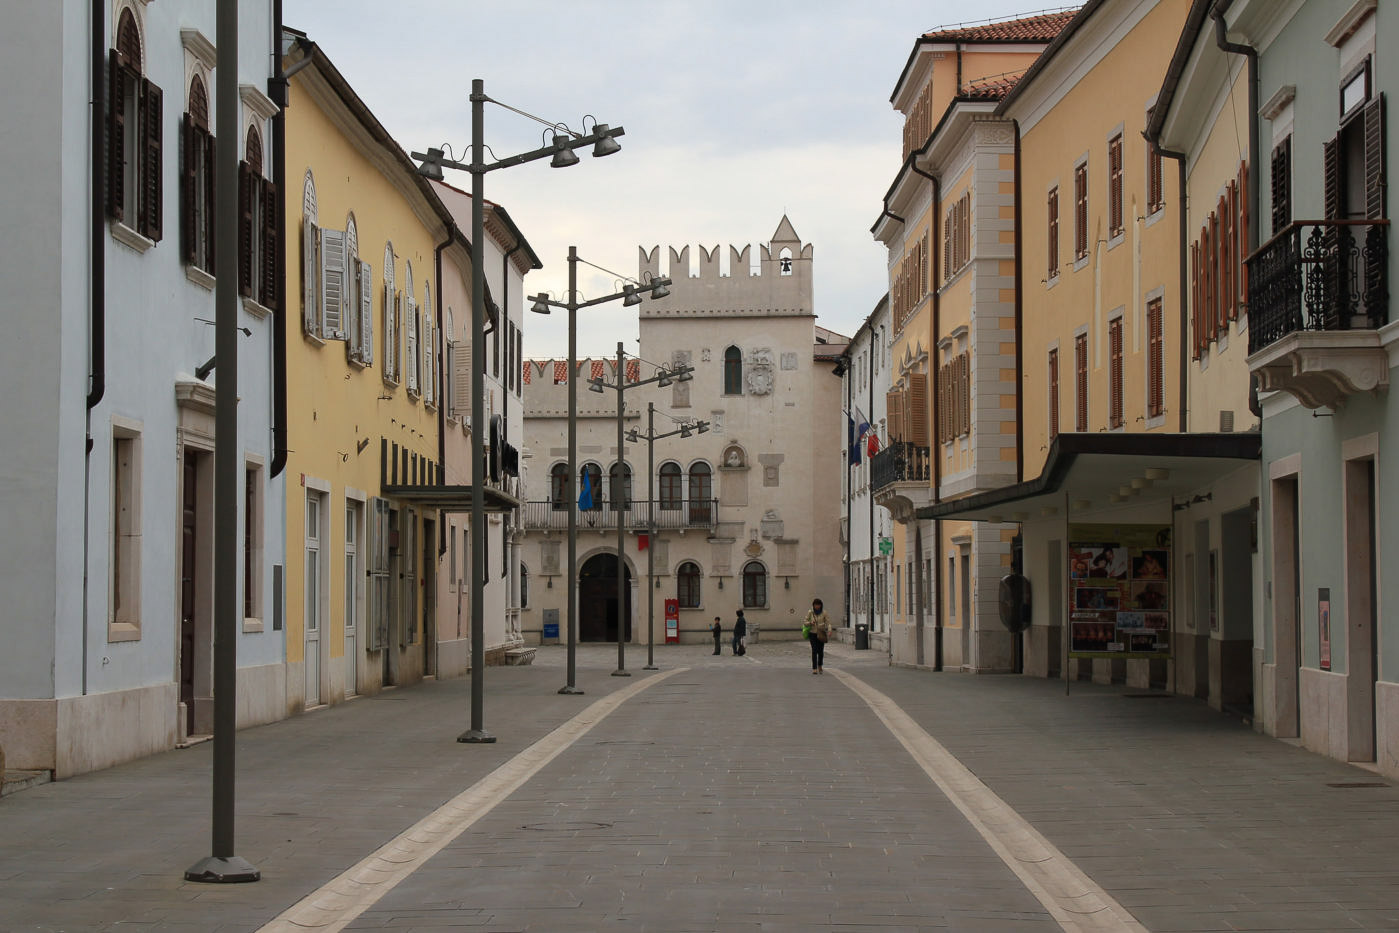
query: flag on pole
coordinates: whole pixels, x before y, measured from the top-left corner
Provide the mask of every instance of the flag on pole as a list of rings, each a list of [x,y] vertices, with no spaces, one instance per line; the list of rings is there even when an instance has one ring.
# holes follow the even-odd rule
[[[593,501],[591,483],[591,473],[584,470],[582,483],[582,487],[578,502],[578,506],[580,510],[585,511],[592,510],[594,506]]]
[[[869,432],[867,448],[869,456],[873,457],[880,450],[880,443],[876,431],[871,429]]]
[[[858,465],[861,461],[860,444],[856,429],[856,423],[853,415],[847,413],[848,431],[848,462],[850,466]]]
[[[863,414],[857,406],[855,412],[857,439],[862,438],[866,433],[870,431],[871,426],[869,421]]]

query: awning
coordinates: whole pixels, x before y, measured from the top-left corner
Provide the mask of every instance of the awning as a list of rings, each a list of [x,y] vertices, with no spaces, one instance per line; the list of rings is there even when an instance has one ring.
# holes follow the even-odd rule
[[[432,484],[390,485],[386,484],[381,487],[381,495],[426,509],[459,512],[470,511],[472,504],[472,487],[468,485],[442,485]],[[484,508],[486,512],[501,513],[512,511],[521,505],[521,500],[497,488],[486,486],[484,490]]]
[[[1260,433],[1061,433],[1052,445],[1039,477],[1009,486],[917,509],[917,519],[952,519],[1000,522],[1021,522],[1060,512],[1067,498],[1074,511],[1087,511],[1137,502],[1183,497],[1261,457]]]

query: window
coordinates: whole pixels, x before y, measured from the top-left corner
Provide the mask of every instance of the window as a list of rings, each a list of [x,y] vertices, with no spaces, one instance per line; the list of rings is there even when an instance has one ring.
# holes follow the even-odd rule
[[[360,604],[358,582],[361,577],[360,538],[359,528],[361,503],[347,499],[345,505],[343,601],[342,616],[344,639],[343,661],[345,666],[345,691],[347,696],[357,692],[357,665]]]
[[[698,462],[691,466],[689,474],[689,524],[708,525],[712,517],[712,472],[708,463]]]
[[[140,458],[140,435],[134,431],[114,426],[112,440],[110,538],[109,543],[109,641],[139,638],[141,621],[140,588],[141,529]],[[186,509],[193,510],[196,503],[187,500]]]
[[[1158,298],[1148,302],[1147,313],[1148,347],[1148,370],[1147,413],[1149,418],[1156,418],[1164,415],[1164,373],[1163,368],[1164,328],[1162,299]]]
[[[249,298],[266,308],[275,310],[278,306],[276,282],[276,253],[278,246],[276,217],[277,189],[275,184],[264,177],[264,157],[260,133],[254,125],[247,128],[244,160],[239,164],[239,289],[242,296]]]
[[[1048,223],[1047,236],[1047,276],[1049,280],[1053,280],[1059,275],[1059,192],[1057,186],[1049,190],[1047,208]]]
[[[699,566],[695,562],[688,561],[681,564],[677,570],[677,595],[680,608],[700,608],[700,596],[701,575]]]
[[[944,218],[944,282],[950,281],[970,261],[970,192],[966,192],[949,208]]]
[[[956,591],[956,561],[955,557],[948,557],[947,590],[948,618],[956,618],[956,613],[957,600]]]
[[[1086,334],[1079,334],[1075,338],[1075,432],[1084,432],[1088,430],[1088,355]]]
[[[969,352],[964,352],[948,358],[939,371],[938,386],[938,439],[940,443],[947,443],[970,433],[970,401]],[[894,407],[901,418],[905,418],[902,398]]]
[[[529,570],[524,564],[520,565],[519,582],[520,591],[519,596],[519,608],[529,608]]]
[[[308,490],[306,496],[303,588],[305,593],[304,618],[305,633],[309,636],[320,631],[323,608],[322,590],[323,570],[320,559],[321,531],[321,504],[322,494]]]
[[[401,306],[406,341],[404,361],[404,368],[406,375],[406,387],[410,396],[417,397],[420,392],[421,364],[419,350],[421,323],[419,312],[413,293],[413,274],[411,262],[405,264],[406,270],[405,292]]]
[[[1124,421],[1123,383],[1124,379],[1123,366],[1123,321],[1120,316],[1109,321],[1109,350],[1110,356],[1109,379],[1110,403],[1109,428],[1116,429],[1123,427]]]
[[[1108,146],[1109,219],[1109,236],[1114,237],[1124,234],[1123,185],[1123,136],[1119,133],[1110,140]]]
[[[187,110],[182,119],[181,175],[181,227],[183,259],[186,263],[214,275],[214,189],[215,139],[210,130],[209,101],[205,81],[197,74],[192,77],[188,92]]]
[[[558,463],[551,468],[550,475],[550,499],[553,510],[561,511],[566,509],[569,497],[567,488],[568,472],[568,464]]]
[[[1048,412],[1049,438],[1052,442],[1059,434],[1059,363],[1058,348],[1049,350],[1047,370],[1048,374]]]
[[[107,208],[109,217],[154,242],[162,239],[162,90],[143,76],[142,40],[139,26],[131,9],[124,9],[118,19],[116,48],[111,50],[109,58],[107,125],[108,150]]]
[[[1083,163],[1075,167],[1074,176],[1075,198],[1075,214],[1074,225],[1075,261],[1085,259],[1088,254],[1088,189],[1087,164]]]
[[[517,368],[521,369],[521,376],[523,376],[523,367],[528,364],[523,363],[523,337],[522,330],[517,327],[515,331],[516,361]],[[517,396],[522,396],[522,379],[517,376],[516,383],[516,392]]]
[[[742,395],[742,351],[735,346],[729,346],[724,352],[723,364],[724,368],[724,395]]]
[[[1271,158],[1271,218],[1273,235],[1280,233],[1291,221],[1291,203],[1290,199],[1291,179],[1291,136],[1289,135],[1273,148]]]
[[[672,461],[662,465],[659,472],[660,482],[660,497],[659,508],[665,510],[675,510],[681,508],[683,493],[683,473],[681,467]]]
[[[1148,179],[1147,202],[1147,214],[1155,214],[1164,208],[1164,192],[1163,159],[1161,155],[1154,146],[1148,145],[1147,150],[1147,171]],[[1148,110],[1146,119],[1149,124],[1152,117],[1153,110]]]
[[[401,544],[399,551],[402,570],[401,578],[402,590],[400,601],[402,612],[401,646],[416,644],[419,618],[419,596],[420,584],[417,577],[418,526],[416,516],[413,512],[405,510],[402,514]]]
[[[390,572],[390,531],[391,523],[389,503],[387,499],[376,497],[371,499],[366,534],[368,549],[368,562],[366,568],[368,579],[368,609],[367,650],[380,650],[388,644],[388,634],[392,609],[392,592]]]
[[[744,608],[764,608],[767,604],[767,574],[766,569],[762,563],[757,561],[751,561],[744,565],[742,573],[743,603]]]
[[[591,507],[584,510],[600,511],[603,506],[602,475],[600,466],[595,463],[587,463],[580,469],[579,490],[580,498],[584,489],[588,489],[591,499]]]
[[[421,323],[419,336],[421,392],[424,403],[429,406],[435,406],[437,401],[437,378],[438,374],[437,351],[437,341],[438,333],[432,307],[430,288],[424,283],[424,298],[422,307],[419,313]]]
[[[350,214],[346,219],[345,260],[347,291],[345,305],[346,353],[349,361],[366,366],[372,364],[374,343],[373,332],[373,302],[372,269],[370,264],[359,259],[357,228],[354,216]]]
[[[615,463],[609,468],[609,497],[611,501],[611,507],[613,511],[630,510],[632,506],[632,474],[631,465],[624,463],[619,464]]]
[[[249,463],[245,470],[243,561],[244,574],[243,597],[243,616],[245,620],[261,620],[263,616],[262,607],[262,581],[264,525],[262,477],[261,467]]]
[[[391,386],[397,386],[401,378],[401,295],[395,290],[394,255],[392,243],[388,242],[385,246],[383,266],[382,312],[383,320],[383,356],[382,373],[384,382]]]

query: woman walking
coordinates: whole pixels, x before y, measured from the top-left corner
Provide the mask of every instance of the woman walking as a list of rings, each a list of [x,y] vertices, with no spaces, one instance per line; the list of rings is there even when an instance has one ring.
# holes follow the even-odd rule
[[[732,651],[735,656],[746,653],[746,647],[744,643],[746,635],[746,620],[742,609],[737,610],[735,621],[733,626],[732,643]]]
[[[806,614],[803,624],[809,628],[809,639],[811,647],[813,674],[823,674],[824,649],[832,628],[829,618],[824,612],[822,599],[817,598],[812,601],[812,609]]]

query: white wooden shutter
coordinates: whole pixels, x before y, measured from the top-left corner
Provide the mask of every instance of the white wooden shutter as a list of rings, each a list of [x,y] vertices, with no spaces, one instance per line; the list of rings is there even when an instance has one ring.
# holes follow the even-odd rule
[[[301,272],[302,284],[303,326],[306,333],[315,336],[320,336],[320,317],[317,302],[316,226],[310,217],[304,216],[302,236],[302,265]]]
[[[372,364],[374,357],[373,348],[372,277],[372,267],[366,262],[359,262],[359,283],[358,287],[361,334],[360,340],[361,360],[367,365]]]
[[[446,408],[447,416],[453,418],[457,416],[458,412],[455,405],[456,360],[458,348],[457,341],[449,339],[445,345],[444,353],[445,357],[443,370],[444,388],[444,394],[442,403]]]
[[[323,228],[319,230],[318,245],[320,262],[321,336],[327,340],[346,340],[344,321],[345,314],[346,278],[344,247],[345,235],[343,231]]]
[[[471,415],[472,355],[472,346],[468,343],[457,347],[453,363],[453,393],[452,400],[455,410],[464,423],[469,423]]]
[[[398,295],[393,288],[392,281],[386,272],[384,284],[384,338],[383,378],[386,383],[397,384],[398,378],[397,367],[398,363],[397,340]]]
[[[430,302],[424,304],[423,317],[423,393],[425,400],[429,405],[435,403],[435,386],[434,369],[436,357],[435,351],[433,319]]]
[[[368,571],[370,582],[369,607],[368,650],[379,650],[387,644],[389,623],[391,615],[390,560],[389,555],[389,503],[387,499],[375,497],[370,500],[369,522],[370,526]]]
[[[416,394],[419,390],[419,365],[420,367],[418,332],[419,324],[414,298],[410,295],[405,298],[403,310],[407,335],[407,345],[405,361],[406,375],[406,382],[408,391]]]
[[[363,360],[361,317],[361,287],[359,261],[349,249],[349,244],[347,239],[346,260],[345,294],[343,304],[343,327],[346,337],[346,358],[357,362]]]

